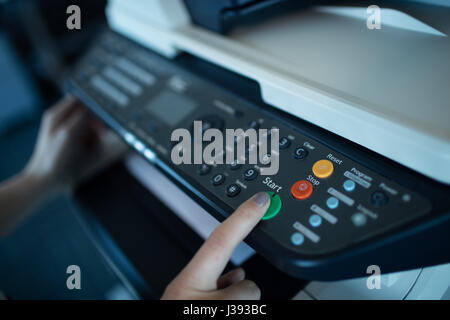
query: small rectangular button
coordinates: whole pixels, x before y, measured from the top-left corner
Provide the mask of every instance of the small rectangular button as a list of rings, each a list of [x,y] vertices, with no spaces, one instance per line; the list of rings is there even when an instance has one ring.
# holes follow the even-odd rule
[[[155,59],[150,55],[146,52],[138,50],[132,50],[131,53],[127,53],[127,56],[131,57],[134,61],[136,61],[147,68],[157,73],[165,73],[169,72],[169,73],[173,72],[172,68],[171,66],[166,64],[162,65],[158,59]]]
[[[156,81],[156,79],[154,75],[148,72],[134,63],[125,58],[119,58],[116,62],[116,66],[125,72],[143,83],[147,85],[153,85]]]
[[[335,189],[331,187],[328,189],[328,193],[333,196],[337,198],[349,206],[351,206],[354,204],[354,200],[340,192]]]
[[[112,67],[108,66],[103,71],[103,75],[109,80],[113,82],[119,86],[123,89],[132,94],[135,96],[138,96],[142,94],[142,87],[132,80],[116,69]]]
[[[317,214],[321,216],[326,220],[332,224],[336,224],[338,220],[337,218],[315,204],[313,204],[310,209]]]
[[[299,222],[298,221],[294,223],[293,227],[300,232],[309,239],[313,242],[316,243],[320,241],[320,237],[315,233],[307,228]]]
[[[352,173],[348,171],[347,170],[344,174],[344,176],[352,180],[360,185],[365,188],[369,188],[371,185],[372,184],[368,182],[359,177]]]
[[[100,76],[94,76],[90,81],[91,86],[98,91],[111,100],[118,104],[119,106],[124,107],[129,104],[129,98],[123,93],[110,84]]]

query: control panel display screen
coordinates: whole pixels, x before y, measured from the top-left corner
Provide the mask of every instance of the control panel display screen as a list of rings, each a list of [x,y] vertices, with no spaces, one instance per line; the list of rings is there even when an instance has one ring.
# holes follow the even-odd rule
[[[173,127],[196,109],[198,105],[195,101],[170,91],[163,91],[146,106],[145,108],[151,115],[155,116],[159,119],[164,122],[168,125]]]

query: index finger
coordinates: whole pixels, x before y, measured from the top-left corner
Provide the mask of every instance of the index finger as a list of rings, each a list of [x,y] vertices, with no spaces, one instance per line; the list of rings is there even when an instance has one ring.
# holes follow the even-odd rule
[[[180,275],[180,277],[184,277],[196,288],[202,290],[215,290],[217,285],[217,280],[221,275],[231,256],[234,250],[245,238],[257,224],[265,214],[270,204],[270,196],[265,192],[260,192],[245,202],[227,219],[218,227],[212,233]]]

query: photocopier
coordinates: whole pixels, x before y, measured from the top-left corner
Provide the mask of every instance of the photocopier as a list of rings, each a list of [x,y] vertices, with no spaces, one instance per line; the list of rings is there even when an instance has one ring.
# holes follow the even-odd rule
[[[75,68],[68,87],[95,113],[119,134],[139,155],[130,156],[126,162],[129,171],[199,234],[204,238],[245,200],[259,191],[269,191],[272,197],[271,210],[233,255],[232,262],[239,264],[256,252],[285,274],[310,281],[294,299],[450,299],[450,38],[450,6],[440,1],[378,1],[376,8],[379,27],[370,26],[373,11],[366,2],[264,0],[109,0],[106,11],[109,27]],[[205,128],[254,128],[279,129],[279,172],[272,176],[260,175],[261,165],[220,164],[176,165],[171,162],[171,132],[177,128],[191,129],[194,120],[202,120]],[[374,266],[381,271],[381,290],[369,290],[366,280]]]

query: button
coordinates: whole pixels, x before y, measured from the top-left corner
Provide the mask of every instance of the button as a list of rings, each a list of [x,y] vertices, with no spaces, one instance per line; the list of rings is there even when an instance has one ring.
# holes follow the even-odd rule
[[[258,173],[256,169],[250,168],[244,172],[243,176],[245,180],[250,181],[254,180],[258,175]]]
[[[142,94],[143,90],[143,88],[138,84],[120,72],[116,69],[110,66],[107,66],[103,71],[103,75],[109,80],[123,89],[135,96],[138,96]]]
[[[155,160],[156,156],[156,154],[152,151],[149,149],[145,149],[143,153],[145,157],[149,160],[153,162]]]
[[[251,121],[248,126],[248,128],[254,129],[257,130],[261,127],[260,126],[258,122],[259,121],[253,120],[255,121]]]
[[[343,186],[344,190],[348,192],[352,192],[355,189],[356,185],[354,181],[352,180],[346,180],[343,184]]]
[[[276,194],[273,192],[267,192],[270,196],[271,197],[271,201],[270,205],[262,219],[263,220],[268,220],[274,218],[280,211],[282,206],[282,202],[281,199],[278,194]]]
[[[133,144],[136,139],[136,137],[132,134],[128,132],[126,133],[125,133],[123,137],[124,137],[124,138],[129,144]]]
[[[263,166],[268,166],[271,162],[271,154],[265,154],[260,160],[260,164]]]
[[[207,115],[197,120],[198,121],[202,121],[202,133],[203,133],[207,130],[213,128],[220,130],[224,129],[225,122],[219,117],[215,115]],[[194,126],[192,123],[191,128],[191,132],[193,132]]]
[[[331,161],[327,160],[319,160],[314,164],[312,169],[315,176],[319,178],[328,178],[333,173],[334,169],[334,167]]]
[[[286,137],[282,137],[281,139],[280,137],[279,144],[279,148],[280,150],[284,150],[290,147],[291,143],[291,141]]]
[[[303,234],[299,233],[300,232],[296,232],[291,235],[291,243],[296,246],[300,246],[304,242],[304,238]]]
[[[135,149],[139,152],[143,152],[145,150],[145,146],[141,141],[137,140],[136,140],[133,145]]]
[[[293,154],[296,159],[303,159],[307,157],[308,156],[308,152],[305,148],[301,147],[298,147],[294,152],[294,154]]]
[[[153,85],[156,81],[156,79],[154,75],[148,72],[129,60],[125,58],[121,57],[115,63],[118,68],[140,81],[147,85]]]
[[[198,171],[199,175],[207,175],[211,170],[211,166],[210,166],[206,164],[202,164],[199,168]]]
[[[90,85],[94,88],[100,93],[121,107],[125,107],[129,104],[130,100],[127,95],[126,95],[121,91],[117,89],[103,78],[97,75],[90,79]]]
[[[229,197],[233,197],[237,196],[240,193],[241,189],[237,184],[232,184],[227,187],[226,192]]]
[[[337,198],[333,197],[329,197],[326,202],[326,203],[328,207],[328,208],[332,209],[336,209],[337,208],[339,204],[339,200]]]
[[[202,124],[202,131],[203,133],[212,128],[213,126],[212,122],[207,121],[203,121]]]
[[[388,200],[389,200],[388,197],[383,191],[379,190],[377,191],[375,191],[371,196],[371,202],[376,206],[383,206],[383,205],[387,204]]]
[[[321,216],[314,214],[310,216],[309,220],[309,224],[313,227],[318,227],[322,224],[322,220]]]
[[[276,129],[280,130],[278,129],[280,128],[274,127],[267,129],[267,134],[266,135],[267,137],[271,137],[272,133],[272,130]]]
[[[224,174],[218,173],[220,174],[215,175],[212,179],[212,183],[214,186],[218,186],[224,183],[225,179],[226,179]]]
[[[295,198],[299,200],[304,200],[310,197],[313,191],[313,187],[311,183],[305,180],[300,180],[295,183],[291,188],[291,192],[294,197]]]
[[[228,168],[229,166],[230,170],[234,170],[232,171],[240,169],[242,165],[237,162],[237,160],[232,160],[234,161],[230,164],[229,164]]]
[[[402,200],[403,202],[407,202],[411,201],[411,195],[407,194],[405,194],[402,196]]]
[[[365,215],[361,213],[355,213],[351,218],[351,219],[353,223],[356,227],[360,227],[365,225],[367,221],[367,219]]]

